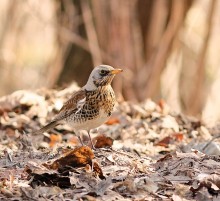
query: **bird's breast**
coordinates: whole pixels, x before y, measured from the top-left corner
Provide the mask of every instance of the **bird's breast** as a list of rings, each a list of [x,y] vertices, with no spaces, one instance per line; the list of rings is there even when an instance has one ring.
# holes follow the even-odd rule
[[[68,124],[72,127],[77,130],[87,130],[87,131],[91,129],[96,128],[100,126],[107,121],[109,117],[105,111],[101,109],[97,115],[92,115],[88,114],[84,116],[81,116],[78,118],[75,117],[74,119],[68,121]]]
[[[73,115],[73,119],[69,119],[69,124],[76,129],[79,130],[83,129],[88,130],[98,127],[107,121],[111,114],[114,108],[115,102],[116,102],[114,92],[112,88],[111,87],[109,88],[100,88],[99,90],[87,92],[86,102],[82,108],[77,114]]]
[[[103,90],[102,94],[101,92],[99,104],[101,109],[103,109],[105,113],[109,116],[110,116],[114,108],[115,102],[116,102],[115,95],[113,90],[110,85],[110,87],[106,90]]]

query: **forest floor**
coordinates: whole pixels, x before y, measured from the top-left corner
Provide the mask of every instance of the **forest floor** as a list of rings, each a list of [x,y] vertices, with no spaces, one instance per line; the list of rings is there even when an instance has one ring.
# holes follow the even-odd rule
[[[83,140],[88,146],[81,146],[77,138],[67,125],[60,125],[47,133],[40,135],[33,135],[32,133],[50,121],[65,101],[78,86],[73,85],[68,88],[60,91],[43,89],[35,91],[17,91],[10,95],[0,98],[0,200],[87,200],[91,201],[98,200],[171,200],[175,201],[198,200],[203,201],[220,200],[220,147],[218,138],[212,141],[213,137],[218,135],[219,127],[210,128],[200,120],[173,112],[165,102],[161,101],[157,104],[149,100],[139,104],[132,104],[124,101],[118,104],[114,113],[107,123],[92,131],[93,141],[97,149],[92,150],[87,135],[82,133]]]

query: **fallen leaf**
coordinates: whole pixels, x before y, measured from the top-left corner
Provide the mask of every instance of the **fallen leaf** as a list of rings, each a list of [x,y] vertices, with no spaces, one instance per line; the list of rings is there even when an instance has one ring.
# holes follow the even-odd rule
[[[175,133],[176,132],[179,132],[179,125],[174,117],[173,117],[169,115],[166,116],[160,119],[162,119],[162,126],[161,124],[162,128],[164,128],[173,129]]]
[[[173,133],[173,135],[172,135],[174,139],[176,139],[178,141],[182,141],[183,139],[183,133]]]
[[[169,153],[170,154],[167,154],[161,158],[156,161],[158,162],[162,162],[168,160],[169,160],[174,157]]]
[[[213,197],[212,196],[208,191],[206,188],[202,188],[201,191],[197,192],[195,197],[194,197],[196,201],[217,201],[220,199],[216,199]]]
[[[95,177],[90,174],[86,173],[88,174],[80,174],[78,177],[78,183],[86,189],[89,193],[93,195],[95,194],[95,196],[98,195],[102,196],[111,185],[112,183],[112,179],[113,178],[109,177],[105,179],[101,180],[100,179]]]
[[[44,186],[57,186],[61,188],[67,188],[71,186],[70,179],[69,177],[60,175],[56,173],[52,173],[46,172],[42,174],[32,173],[30,173],[30,175],[32,178],[31,183],[30,183],[32,187],[39,186],[39,185]]]
[[[174,195],[181,197],[182,198],[187,197],[188,194],[192,192],[189,192],[189,186],[188,185],[176,183],[175,185],[175,189],[173,197]],[[175,197],[177,200],[178,198],[179,197]],[[173,198],[173,199],[174,200],[176,199]]]
[[[85,167],[87,164],[92,165],[92,159],[94,158],[94,154],[91,149],[87,146],[82,146],[63,154],[65,155],[56,160],[51,164],[48,164],[44,163],[44,166],[50,169],[62,171],[64,169],[74,167]]]
[[[167,147],[170,145],[168,144],[173,144],[177,141],[182,141],[183,139],[183,134],[181,133],[175,133],[171,135],[163,138],[163,139],[156,143],[155,144],[156,146],[160,146]]]
[[[98,176],[99,176],[100,179],[105,179],[105,175],[104,177],[103,172],[99,164],[97,163],[99,162],[94,161],[93,164],[93,172]]]
[[[115,117],[112,117],[108,119],[108,121],[104,124],[111,125],[120,123],[119,119]]]
[[[10,137],[15,137],[15,129],[11,128],[13,127],[6,126],[5,129],[5,131],[9,138]]]
[[[137,188],[135,183],[133,179],[134,178],[126,178],[126,180],[125,181],[117,182],[116,185],[115,183],[113,188],[122,193],[125,191],[127,191],[131,193],[133,193],[137,192]]]
[[[159,146],[168,147],[168,146],[170,143],[172,139],[170,136],[168,136],[164,138],[163,139],[156,143],[155,142],[155,146]]]
[[[24,171],[29,174],[28,178],[30,181],[30,185],[34,188],[38,186],[57,186],[61,188],[66,188],[71,186],[70,179],[68,176],[64,175],[61,174],[54,170],[48,169],[43,165],[35,163],[29,163],[29,166],[26,166]]]
[[[156,192],[159,188],[157,184],[158,183],[156,183],[153,181],[149,179],[146,179],[145,181],[146,187],[145,185],[146,190],[150,193],[156,193]]]
[[[88,164],[86,164],[85,169],[85,170],[87,173],[91,173],[92,171],[92,167]]]
[[[49,144],[51,148],[55,146],[55,144],[62,142],[62,135],[60,134],[51,134],[50,137],[50,143]]]
[[[31,106],[26,104],[21,104],[19,105],[18,105],[12,109],[12,111],[18,114],[23,114],[29,110]]]
[[[96,149],[97,148],[112,147],[113,143],[113,139],[109,137],[104,136],[106,135],[100,134],[102,135],[99,135],[96,137],[92,139],[93,143]]]
[[[56,186],[50,187],[44,186],[40,186],[36,188],[36,191],[38,191],[40,195],[44,197],[48,196],[52,196],[58,194],[60,194],[62,191],[63,190]]]
[[[166,102],[164,101],[166,100],[160,99],[159,103],[158,104],[161,110],[161,113],[165,115],[167,115],[169,113],[170,109],[170,108]]]
[[[96,178],[97,176],[101,179],[105,179],[105,175],[104,177],[103,172],[100,166],[97,161],[93,161],[92,164],[92,165],[91,167],[88,163],[85,167],[85,171],[88,173],[94,172],[93,173]]]

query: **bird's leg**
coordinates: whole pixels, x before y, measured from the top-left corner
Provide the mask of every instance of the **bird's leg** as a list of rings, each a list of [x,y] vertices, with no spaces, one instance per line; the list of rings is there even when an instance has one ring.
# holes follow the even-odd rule
[[[90,133],[90,129],[88,132],[87,130],[88,134],[92,148],[94,151],[96,149],[92,141]]]
[[[80,141],[81,145],[84,146],[84,144],[80,136],[80,132],[74,131],[76,135],[77,136],[79,141]]]
[[[78,138],[82,146],[84,146],[84,144],[80,136],[81,135],[77,135]]]

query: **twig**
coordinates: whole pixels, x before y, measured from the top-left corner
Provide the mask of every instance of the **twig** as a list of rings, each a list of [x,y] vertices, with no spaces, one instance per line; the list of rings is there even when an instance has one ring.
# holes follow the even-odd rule
[[[112,148],[112,151],[117,153],[123,155],[127,156],[131,158],[135,158],[136,157],[129,154],[122,152],[118,152],[120,151],[114,150]],[[138,154],[137,156],[139,157]]]
[[[218,136],[213,137],[202,149],[203,152],[211,143],[211,141],[212,143],[215,139],[220,138],[220,135],[216,135]]]
[[[166,179],[167,180],[153,180],[153,182],[158,182],[169,181],[173,182],[171,181],[184,181],[182,182],[189,181],[193,181],[193,179],[174,179],[170,180]]]
[[[67,40],[79,46],[85,50],[89,52],[90,52],[90,48],[87,40],[86,40],[79,35],[70,30],[65,27],[61,27],[61,29],[60,33],[62,36],[63,37]],[[102,50],[100,50],[102,57],[106,62],[111,63],[111,61],[114,59],[111,56]]]
[[[146,179],[150,180],[154,182],[158,182],[171,181],[185,181],[183,182],[188,181],[193,181],[193,179],[165,179],[167,178],[160,179],[156,180],[158,179],[154,180],[151,180],[150,177],[148,177],[144,176],[146,177],[141,177],[138,179]]]

